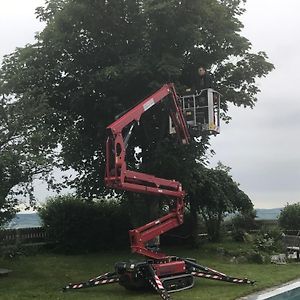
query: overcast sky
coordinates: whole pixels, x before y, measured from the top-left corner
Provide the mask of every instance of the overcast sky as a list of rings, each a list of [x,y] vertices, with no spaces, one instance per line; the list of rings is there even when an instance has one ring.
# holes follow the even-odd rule
[[[281,207],[287,203],[300,202],[300,156],[299,149],[300,143],[299,139],[300,127],[300,94],[298,88],[300,81],[300,37],[299,33],[300,23],[299,13],[300,9],[300,0],[248,0],[246,5],[247,13],[242,17],[242,21],[245,26],[243,33],[252,43],[254,51],[264,50],[268,55],[270,60],[274,65],[276,69],[264,79],[259,81],[261,92],[258,96],[258,102],[253,110],[249,109],[231,108],[230,113],[233,119],[230,125],[223,125],[221,134],[214,138],[212,145],[216,152],[213,163],[219,160],[226,165],[232,167],[232,174],[235,180],[241,184],[241,188],[250,196],[256,208],[262,208]]]
[[[229,125],[222,124],[221,134],[212,138],[212,146],[216,153],[212,161],[212,167],[219,161],[231,167],[234,180],[240,183],[241,187],[250,197],[256,208],[271,208],[284,206],[287,202],[292,203],[300,201],[300,156],[299,152],[300,112],[300,103],[298,87],[300,83],[300,36],[298,32],[300,27],[300,20],[299,16],[300,6],[300,0],[248,0],[246,6],[247,11],[241,19],[245,27],[242,34],[248,38],[253,46],[253,51],[265,51],[276,68],[269,76],[259,81],[261,92],[258,96],[258,102],[253,110],[231,107],[229,113],[233,119]],[[34,34],[42,29],[43,25],[36,20],[34,14],[35,8],[43,4],[43,0],[0,0],[0,59],[6,54],[10,53],[17,47],[21,47],[34,41]],[[43,187],[38,190],[44,194]]]

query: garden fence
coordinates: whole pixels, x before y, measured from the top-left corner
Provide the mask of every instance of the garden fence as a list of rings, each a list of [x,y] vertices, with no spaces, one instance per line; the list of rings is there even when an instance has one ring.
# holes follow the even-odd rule
[[[24,244],[28,244],[45,243],[46,241],[46,235],[45,231],[43,227],[37,227],[33,228],[29,228],[11,229],[6,229],[0,230],[0,244],[4,244],[6,245],[20,243]]]

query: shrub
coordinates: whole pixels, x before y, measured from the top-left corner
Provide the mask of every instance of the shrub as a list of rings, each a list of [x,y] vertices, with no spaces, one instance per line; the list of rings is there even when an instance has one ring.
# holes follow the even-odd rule
[[[269,253],[277,252],[282,250],[282,232],[278,226],[274,226],[270,228],[264,227],[259,231],[255,240],[254,242],[256,250],[263,251]]]
[[[201,246],[206,242],[207,238],[206,236],[200,236],[199,233],[205,233],[205,227],[200,218],[198,218],[197,223],[195,228],[194,220],[190,213],[185,212],[184,217],[184,223],[181,225],[173,229],[166,233],[161,236],[161,245],[188,245],[194,248],[197,248]]]
[[[242,214],[240,213],[236,215],[231,219],[232,229],[232,238],[236,241],[242,242],[246,240],[246,234],[249,230],[256,229],[255,219],[256,215],[256,213],[253,209],[252,211]]]
[[[299,230],[300,228],[300,202],[290,205],[291,204],[287,204],[281,212],[279,218],[279,223],[282,228],[286,230]]]
[[[109,249],[123,245],[128,243],[128,231],[130,227],[130,223],[128,215],[119,202],[115,201],[101,201],[87,202],[80,198],[68,195],[64,196],[60,196],[49,199],[45,205],[38,211],[41,218],[50,242],[54,243],[57,250],[68,253],[99,250],[102,249]]]
[[[246,255],[246,258],[248,262],[256,263],[258,264],[262,264],[268,262],[269,260],[267,256],[263,254],[259,251],[251,250],[253,251],[249,251]]]

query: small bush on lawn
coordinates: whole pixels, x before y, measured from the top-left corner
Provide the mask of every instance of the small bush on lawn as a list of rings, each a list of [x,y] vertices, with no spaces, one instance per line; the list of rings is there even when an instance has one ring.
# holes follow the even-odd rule
[[[278,226],[274,226],[270,228],[264,227],[259,231],[254,241],[255,247],[258,251],[263,251],[269,253],[273,253],[282,251],[282,232]]]
[[[69,195],[64,196],[60,196],[49,199],[45,205],[40,209],[39,214],[41,218],[50,242],[54,244],[56,249],[66,253],[83,252],[105,249],[111,249],[128,243],[128,231],[130,227],[130,222],[128,214],[119,202],[115,201],[100,201],[88,202],[83,199]]]
[[[255,218],[257,213],[253,210],[249,212],[244,214],[240,213],[234,216],[231,221],[232,225],[232,238],[236,241],[240,242],[247,241],[247,233],[249,230],[256,229]]]
[[[251,250],[253,251],[248,251],[246,254],[246,258],[248,262],[256,263],[258,264],[269,263],[270,261],[270,259],[268,255],[266,254],[264,254],[259,251]]]

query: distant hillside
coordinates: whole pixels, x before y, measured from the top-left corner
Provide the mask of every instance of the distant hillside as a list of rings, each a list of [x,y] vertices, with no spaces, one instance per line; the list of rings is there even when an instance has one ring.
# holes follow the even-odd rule
[[[278,217],[282,209],[283,208],[274,208],[272,209],[256,209],[257,218],[255,219],[262,220],[276,220]]]

